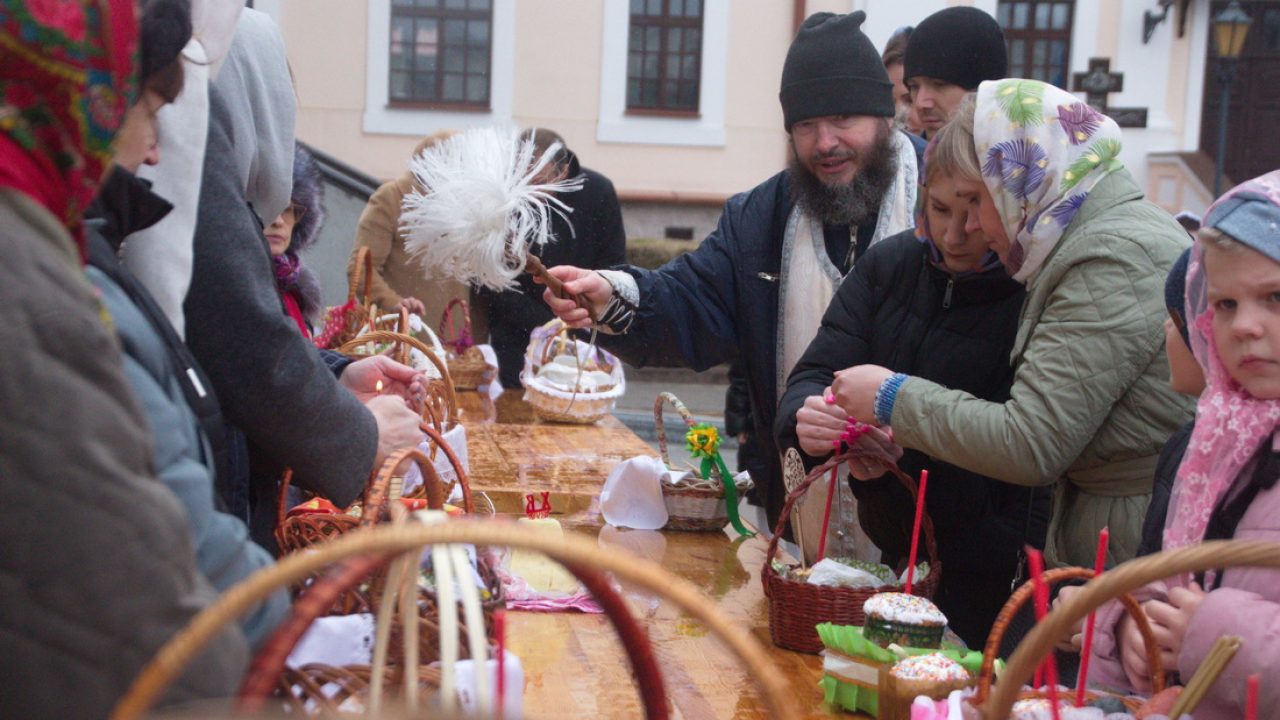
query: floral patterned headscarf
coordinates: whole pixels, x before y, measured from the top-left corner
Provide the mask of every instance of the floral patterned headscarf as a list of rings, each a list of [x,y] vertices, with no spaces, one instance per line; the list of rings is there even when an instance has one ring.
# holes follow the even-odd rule
[[[1046,83],[1021,78],[982,82],[978,89],[974,123],[974,139],[983,179],[993,197],[1011,244],[1005,264],[1013,279],[1025,283],[1031,282],[1096,184],[1107,175],[1123,167],[1118,158],[1121,146],[1119,125],[1073,95]]]
[[[32,197],[55,215],[78,237],[83,212],[96,193],[112,157],[111,142],[122,125],[126,109],[134,100],[137,29],[134,0],[0,0],[0,151],[0,187],[14,188]]]
[[[1261,447],[1280,427],[1280,400],[1255,398],[1232,378],[1220,358],[1212,330],[1214,309],[1208,300],[1203,241],[1197,240],[1193,248],[1187,274],[1186,305],[1190,345],[1197,360],[1205,371],[1206,387],[1198,402],[1195,426],[1174,483],[1161,549],[1165,551],[1201,543],[1213,509]],[[1205,227],[1219,228],[1238,241],[1274,259],[1280,254],[1280,237],[1275,220],[1248,225],[1226,213],[1240,201],[1258,203],[1263,212],[1253,213],[1254,218],[1270,215],[1280,220],[1280,169],[1238,185],[1213,204],[1205,215]]]

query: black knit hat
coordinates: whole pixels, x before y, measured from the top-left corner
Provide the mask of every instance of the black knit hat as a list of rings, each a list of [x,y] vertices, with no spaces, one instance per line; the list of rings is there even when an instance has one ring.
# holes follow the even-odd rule
[[[806,19],[789,48],[782,74],[780,99],[784,113],[785,128],[789,133],[794,123],[810,118],[834,115],[865,115],[891,117],[895,114],[891,83],[875,47],[860,28],[866,17],[862,10],[848,14],[816,13]]]
[[[909,39],[904,62],[903,80],[921,76],[942,80],[972,91],[983,81],[1001,79],[1008,75],[1008,59],[1004,35],[997,21],[983,10],[967,6],[956,6],[939,11],[929,16],[916,27]]]
[[[189,0],[146,0],[141,5],[139,40],[140,52],[140,77],[144,80],[170,64],[182,51],[193,35]]]
[[[1175,324],[1184,341],[1190,348],[1189,331],[1186,321],[1186,296],[1185,289],[1190,253],[1190,247],[1178,257],[1167,276],[1165,286],[1165,300],[1168,313],[1175,320]]]

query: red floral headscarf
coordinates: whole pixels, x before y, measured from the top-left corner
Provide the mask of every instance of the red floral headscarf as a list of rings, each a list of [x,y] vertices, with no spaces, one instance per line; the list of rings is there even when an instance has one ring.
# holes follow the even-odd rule
[[[78,237],[83,213],[95,194],[112,157],[111,144],[134,97],[137,26],[134,0],[0,0],[0,133],[0,187],[13,188],[32,197],[55,215]]]

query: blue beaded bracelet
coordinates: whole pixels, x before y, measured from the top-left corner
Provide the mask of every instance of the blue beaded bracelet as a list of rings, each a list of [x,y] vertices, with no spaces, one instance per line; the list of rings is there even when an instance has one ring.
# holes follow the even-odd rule
[[[893,409],[897,394],[903,383],[909,378],[908,374],[896,373],[884,380],[876,392],[874,400],[874,412],[877,422],[883,425],[890,424]]]

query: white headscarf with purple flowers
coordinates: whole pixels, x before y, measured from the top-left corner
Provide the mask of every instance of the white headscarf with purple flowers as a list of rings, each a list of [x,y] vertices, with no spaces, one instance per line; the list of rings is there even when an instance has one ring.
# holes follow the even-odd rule
[[[984,181],[992,195],[1011,243],[1005,265],[1014,280],[1030,283],[1095,185],[1106,175],[1123,167],[1118,158],[1120,150],[1120,129],[1112,119],[1096,111],[1075,96],[1049,84],[1022,78],[982,82],[978,89],[974,123],[974,141]]]

